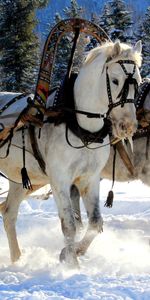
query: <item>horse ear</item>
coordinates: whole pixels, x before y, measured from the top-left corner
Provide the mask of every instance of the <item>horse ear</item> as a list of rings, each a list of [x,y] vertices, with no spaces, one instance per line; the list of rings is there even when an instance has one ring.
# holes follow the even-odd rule
[[[117,57],[120,53],[121,52],[120,41],[116,41],[114,45],[112,56],[113,58]]]
[[[142,51],[142,43],[140,39],[135,45],[133,49],[135,52],[141,53]]]

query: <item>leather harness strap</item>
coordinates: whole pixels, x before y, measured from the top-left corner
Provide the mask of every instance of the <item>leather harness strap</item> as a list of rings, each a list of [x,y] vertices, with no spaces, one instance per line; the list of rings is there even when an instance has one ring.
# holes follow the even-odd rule
[[[44,174],[46,175],[46,165],[44,160],[39,149],[35,132],[35,127],[31,125],[30,124],[28,131],[29,129],[29,132],[30,140],[33,152],[35,158],[38,162],[41,169]]]
[[[116,143],[116,149],[118,152],[125,166],[128,170],[131,175],[133,176],[134,174],[134,167],[124,146],[123,145],[122,141],[120,141]]]

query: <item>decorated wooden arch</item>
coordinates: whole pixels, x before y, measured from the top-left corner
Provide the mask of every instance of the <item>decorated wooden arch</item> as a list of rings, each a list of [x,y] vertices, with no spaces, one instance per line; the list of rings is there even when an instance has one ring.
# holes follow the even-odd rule
[[[82,19],[76,18],[69,19],[63,20],[56,24],[53,28],[49,34],[45,43],[39,73],[34,100],[34,104],[40,107],[41,114],[43,114],[44,109],[46,105],[46,103],[51,86],[51,80],[53,68],[55,62],[55,58],[57,50],[57,47],[62,37],[66,34],[72,32],[74,33],[77,39],[80,33],[87,34],[94,37],[100,44],[106,40],[110,40],[108,36],[103,29],[99,26],[89,21]]]

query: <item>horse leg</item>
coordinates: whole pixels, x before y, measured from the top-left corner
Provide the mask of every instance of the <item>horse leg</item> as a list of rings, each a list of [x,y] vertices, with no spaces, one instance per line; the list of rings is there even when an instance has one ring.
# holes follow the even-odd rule
[[[80,230],[83,226],[82,221],[80,207],[80,196],[78,188],[74,185],[72,185],[70,189],[70,194],[72,205],[74,215],[76,224],[76,228],[79,232]]]
[[[57,206],[60,220],[61,220],[61,225],[62,231],[64,235],[65,241],[66,246],[63,248],[60,254],[60,261],[65,263],[69,266],[73,267],[77,267],[78,263],[75,248],[74,249],[75,243],[74,241],[76,232],[76,227],[75,220],[71,203],[70,194],[70,190],[64,189],[63,191],[58,189],[58,181],[57,183],[57,193],[55,189],[51,183],[51,186],[54,197],[56,201]],[[62,189],[63,184],[59,182],[59,185]],[[65,186],[69,186],[67,185],[65,183]]]
[[[98,233],[103,231],[103,221],[100,213],[99,200],[99,180],[97,180],[95,184],[95,182],[90,183],[84,190],[85,190],[84,194],[82,191],[82,197],[87,212],[88,218],[88,227],[86,232],[84,236],[81,241],[77,242],[75,247],[76,249],[76,254],[79,256],[84,254],[85,253],[95,237],[96,237]]]
[[[21,254],[21,253],[17,239],[16,228],[15,228],[19,207],[19,206],[22,200],[29,194],[37,189],[37,186],[31,190],[23,189],[22,185],[17,184],[12,182],[10,182],[10,186],[8,195],[6,199],[3,203],[0,204],[0,210],[2,214],[3,218],[4,227],[7,235],[10,252],[11,261],[14,262],[18,260]]]

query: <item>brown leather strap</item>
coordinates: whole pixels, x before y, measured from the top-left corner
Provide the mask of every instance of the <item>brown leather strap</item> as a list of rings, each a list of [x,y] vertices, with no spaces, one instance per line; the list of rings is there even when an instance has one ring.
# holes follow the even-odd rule
[[[45,170],[46,168],[45,161],[44,161],[41,153],[39,149],[38,142],[37,144],[37,139],[35,133],[35,127],[31,125],[30,124],[29,129],[30,140],[33,152],[35,158],[38,162],[41,169],[44,174],[46,175],[46,170]]]
[[[116,143],[116,148],[124,164],[132,176],[134,175],[134,167],[129,157],[127,152],[126,151],[124,146],[123,145],[122,141],[120,141]]]

